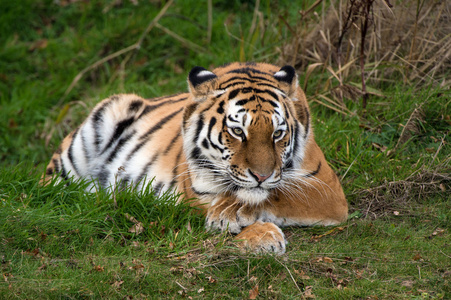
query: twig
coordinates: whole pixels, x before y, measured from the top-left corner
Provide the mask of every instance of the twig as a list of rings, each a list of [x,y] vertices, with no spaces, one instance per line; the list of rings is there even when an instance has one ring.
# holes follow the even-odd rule
[[[212,25],[213,21],[212,20],[213,18],[212,13],[213,15],[212,8],[212,0],[208,0],[207,2],[208,8],[208,21],[207,38],[207,44],[209,44],[211,43],[212,29]]]
[[[449,258],[451,258],[451,256],[445,254],[443,251],[439,250],[439,252],[443,254],[445,256]]]
[[[258,13],[260,2],[260,0],[256,0],[254,9],[253,16],[250,29],[249,28],[249,33],[247,41],[247,43],[250,43],[251,40],[256,27],[256,24]]]
[[[441,142],[432,160],[429,165],[429,167],[430,169],[432,165],[441,149],[445,141],[444,142],[445,136],[443,136],[441,140]]]
[[[299,291],[300,292],[302,293],[302,291],[299,287],[295,280],[290,271],[286,266],[287,265],[285,265],[276,258],[275,257],[276,261],[278,261],[282,266],[286,267],[285,268],[288,272],[296,287]]]
[[[362,85],[362,93],[363,91],[362,100],[362,109],[366,109],[368,97],[368,94],[366,90],[366,83],[364,71],[365,59],[365,43],[370,15],[371,10],[374,0],[366,0],[365,3],[365,9],[363,17],[363,20],[361,20],[361,26],[362,24],[361,33],[360,58],[361,77]]]
[[[188,290],[186,288],[176,281],[174,282],[185,291]]]
[[[304,11],[302,10],[299,11],[299,13],[302,17],[303,18],[316,8],[323,0],[317,0],[316,2],[311,5],[308,9]]]
[[[93,69],[94,69],[108,61],[121,55],[133,50],[139,50],[145,37],[152,29],[166,12],[167,10],[172,4],[174,0],[169,0],[159,13],[149,24],[146,29],[141,35],[137,42],[127,47],[109,55],[99,60],[93,64],[87,67],[77,74],[61,98],[56,106],[60,106],[65,97],[69,94],[78,82],[83,76],[86,73]],[[130,58],[126,58],[126,62]]]
[[[208,51],[204,48],[180,36],[174,32],[161,25],[158,23],[156,23],[155,26],[163,31],[167,34],[171,36],[175,39],[182,43],[185,47],[192,49],[194,51],[198,52],[202,52],[204,53]]]

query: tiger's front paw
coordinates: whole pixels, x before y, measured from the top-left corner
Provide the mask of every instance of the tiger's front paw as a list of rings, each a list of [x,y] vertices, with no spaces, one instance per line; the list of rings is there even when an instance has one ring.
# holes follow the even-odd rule
[[[220,205],[214,206],[209,209],[207,213],[206,222],[206,228],[209,230],[218,230],[223,231],[227,230],[233,234],[237,234],[241,232],[242,228],[246,227],[252,224],[257,220],[258,216],[258,209],[254,207],[243,206],[238,203],[234,203],[229,205]]]
[[[245,228],[241,233],[237,235],[235,239],[238,240],[237,247],[255,252],[268,252],[272,253],[281,254],[285,253],[286,247],[286,243],[284,235],[282,231],[278,226],[273,223],[269,222],[265,223],[258,221]]]

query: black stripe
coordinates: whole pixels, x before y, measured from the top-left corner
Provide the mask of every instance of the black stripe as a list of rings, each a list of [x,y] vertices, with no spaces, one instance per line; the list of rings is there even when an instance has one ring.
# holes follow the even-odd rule
[[[178,153],[176,157],[175,164],[175,166],[172,171],[173,178],[170,183],[170,187],[174,187],[176,183],[176,178],[178,174],[177,171],[179,164],[183,149],[184,148],[181,148]]]
[[[71,163],[76,174],[75,175],[79,176],[79,171],[75,163],[73,155],[73,146],[74,142],[79,130],[79,128],[77,128],[72,136],[72,140],[70,145],[68,149],[68,156],[70,163]]]
[[[159,154],[155,154],[150,161],[145,165],[137,179],[137,182],[140,182],[148,172],[148,170],[151,166],[157,159],[159,156]]]
[[[194,160],[199,160],[201,156],[201,149],[199,147],[195,147],[190,154],[190,157]]]
[[[232,122],[237,123],[241,123],[239,121],[232,118],[231,115],[228,115],[227,118],[228,119]]]
[[[153,190],[153,191],[155,195],[159,195],[160,192],[163,187],[163,183],[161,182],[159,182],[155,187]]]
[[[111,101],[107,101],[109,102],[106,102],[93,113],[92,118],[92,124],[95,138],[94,139],[95,151],[98,152],[100,143],[100,137],[99,130],[100,132],[99,123],[103,120],[103,116],[104,112],[106,109],[111,103]]]
[[[191,188],[192,190],[195,194],[200,195],[210,195],[215,193],[209,192],[200,191],[196,190],[192,185]]]
[[[143,140],[147,140],[149,136],[153,134],[156,131],[162,128],[162,126],[168,122],[183,110],[183,108],[178,109],[180,110],[175,111],[162,119],[152,127],[144,134],[138,139]]]
[[[317,169],[313,171],[308,174],[302,176],[302,177],[307,178],[312,177],[318,174],[320,170],[321,166],[321,162],[319,162]]]
[[[46,175],[52,175],[53,173],[53,169],[50,167],[46,169]]]
[[[235,76],[234,76],[220,83],[220,89],[224,89],[231,86],[238,84],[245,84],[245,82],[240,80],[249,81],[253,83],[257,81],[253,80],[252,80],[247,77]],[[238,81],[235,80],[239,80],[240,81]],[[236,81],[236,82],[232,82],[234,81]]]
[[[242,99],[244,100],[240,100],[236,102],[236,105],[240,106],[244,105],[249,102],[253,100],[247,99]]]
[[[134,130],[127,135],[119,139],[119,140],[114,149],[115,150],[112,150],[106,162],[109,163],[111,163],[120,152],[121,150],[126,144],[130,139],[130,138],[136,134],[136,130]]]
[[[183,94],[185,93],[179,93],[175,94],[163,96],[153,98],[145,99],[150,102],[154,102],[170,99],[170,100],[174,98]],[[186,97],[185,98],[186,100]]]
[[[284,169],[292,169],[293,167],[293,161],[294,160],[290,159],[285,163]]]
[[[286,104],[287,103],[282,102],[284,107],[285,112],[285,116],[288,121],[290,118],[290,112],[287,107]]]
[[[197,121],[197,125],[193,141],[194,144],[196,144],[197,140],[199,137],[201,131],[204,125],[204,117],[201,113],[199,116],[199,120]]]
[[[212,117],[209,123],[208,132],[208,137],[212,136],[211,135],[212,128],[213,128],[217,121],[218,120],[214,117]]]
[[[293,131],[293,127],[291,128],[292,132],[293,132],[294,132],[293,137],[294,144],[293,147],[293,154],[296,154],[298,150],[299,146],[299,141],[297,139],[299,131],[299,126],[297,121],[294,125],[294,131]]]
[[[128,112],[131,113],[137,112],[141,107],[143,105],[143,101],[139,100],[133,100],[129,105]]]
[[[228,72],[226,73],[235,73],[242,74],[242,73],[246,74],[251,77],[253,77],[251,73],[262,74],[272,76],[269,73],[252,68],[247,67],[245,68],[235,69]],[[264,80],[268,80],[267,78],[263,78]]]
[[[99,174],[98,172],[98,174],[99,182],[101,186],[101,187],[106,188],[108,183],[109,172],[104,166]]]
[[[207,137],[209,142],[214,149],[219,150],[222,154],[224,150],[224,149],[220,147],[213,142],[211,138],[211,135],[212,129],[217,122],[217,119],[213,117],[212,118],[209,124],[208,133]],[[208,149],[208,147],[205,147],[205,144],[204,147]],[[207,144],[208,146],[208,143]]]
[[[116,126],[115,131],[107,144],[102,151],[101,154],[105,153],[112,145],[123,133],[126,129],[132,125],[135,120],[134,121],[134,117],[130,117],[130,118],[124,120],[116,124]]]
[[[84,127],[82,127],[80,133],[81,135],[81,139],[82,147],[85,159],[89,164],[90,160],[90,154],[89,156],[87,148],[86,146],[86,142],[85,135],[83,135],[82,131]]]
[[[268,83],[256,83],[257,86],[263,86],[279,90],[279,91],[284,92],[282,91],[278,88],[278,87]]]
[[[62,159],[60,160],[61,164],[61,175],[67,182],[68,178],[66,168],[65,168],[63,160]]]
[[[150,105],[146,105],[146,106],[139,116],[138,119],[144,116],[150,112],[159,108],[165,105],[170,104],[178,103],[179,102],[184,101],[188,98],[187,97],[183,97],[174,101],[171,97],[171,99],[167,99],[166,101],[161,102],[157,104]]]
[[[304,139],[306,139],[309,132],[309,127],[310,123],[309,121],[310,119],[310,115],[307,107],[305,107],[306,119],[306,124],[304,125],[305,129]]]
[[[176,136],[171,140],[169,144],[164,151],[163,154],[166,154],[171,150],[175,143],[178,138],[180,138],[181,134],[180,130],[178,130]]]
[[[246,82],[244,81],[235,81],[237,82],[233,82],[226,85],[224,85],[224,83],[221,84],[219,88],[222,89],[228,89],[226,88],[232,87],[237,85],[246,84]],[[232,80],[240,79],[242,78],[233,77],[235,78],[232,78]],[[231,80],[227,80],[227,82],[231,81]]]
[[[218,106],[217,111],[217,113],[222,114],[224,113],[224,106],[225,102],[223,101],[221,101]]]
[[[152,127],[144,134],[139,138],[141,142],[135,146],[133,150],[131,151],[127,157],[127,161],[129,161],[132,157],[141,148],[148,142],[149,142],[149,136],[153,134],[155,132],[160,129],[168,122],[179,113],[183,111],[183,108],[180,108],[180,109],[165,117]]]
[[[238,94],[240,91],[239,89],[234,89],[236,90],[233,90],[229,93],[228,98],[229,100],[235,98]]]
[[[60,170],[60,165],[57,159],[52,159],[52,161],[54,165],[55,172],[58,173]]]
[[[257,89],[253,89],[255,93],[259,94],[262,93],[266,93],[270,95],[272,97],[277,100],[279,100],[278,95],[270,90],[267,89],[263,90]],[[268,101],[270,100],[265,100]]]

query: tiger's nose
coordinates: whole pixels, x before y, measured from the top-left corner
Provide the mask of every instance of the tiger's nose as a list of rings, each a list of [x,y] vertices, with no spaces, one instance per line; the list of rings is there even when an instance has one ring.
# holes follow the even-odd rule
[[[272,173],[268,175],[265,175],[257,173],[258,172],[254,172],[251,170],[249,170],[250,174],[256,179],[258,183],[261,183],[267,179],[272,175]]]

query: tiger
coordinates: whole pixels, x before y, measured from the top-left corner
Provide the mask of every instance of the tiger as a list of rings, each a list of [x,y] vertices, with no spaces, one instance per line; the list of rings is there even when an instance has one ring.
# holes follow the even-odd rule
[[[74,179],[85,178],[93,179],[92,184],[107,189],[118,183],[140,189],[150,183],[156,195],[171,190],[184,194],[180,201],[190,199],[190,205],[199,207],[205,217],[206,230],[229,232],[234,235],[237,245],[243,249],[259,252],[285,253],[287,242],[281,227],[292,226],[338,225],[347,219],[348,205],[339,179],[327,162],[323,153],[315,141],[311,121],[310,111],[306,97],[299,85],[295,69],[291,66],[279,67],[268,63],[236,62],[217,67],[211,71],[197,65],[188,74],[188,92],[146,100],[136,94],[117,94],[99,102],[82,124],[64,139],[47,166],[43,179],[48,180],[54,176],[69,183]]]

